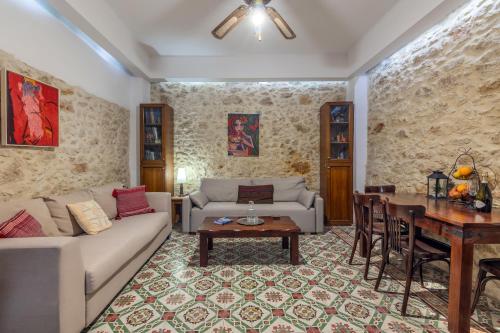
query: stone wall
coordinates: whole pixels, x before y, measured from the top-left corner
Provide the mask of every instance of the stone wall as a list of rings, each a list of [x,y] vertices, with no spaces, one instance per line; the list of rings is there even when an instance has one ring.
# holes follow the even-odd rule
[[[373,69],[369,74],[370,81],[367,180],[369,184],[394,183],[400,192],[426,192],[426,176],[434,169],[449,171],[460,148],[471,147],[479,166],[492,168],[500,181],[500,43],[498,26],[500,22],[500,2],[492,0],[475,0],[469,2],[442,22]],[[500,247],[482,246],[476,252],[476,263],[479,258],[498,256]],[[500,204],[500,186],[496,187],[494,194],[496,202]]]
[[[119,106],[87,93],[79,88],[71,86],[47,73],[42,72],[16,59],[11,55],[0,50],[0,66],[45,82],[60,89],[60,117],[59,130],[60,146],[52,149],[0,147],[0,202],[16,198],[27,198],[50,194],[57,194],[114,181],[128,183],[129,175],[128,147],[129,123],[129,111]]]
[[[325,102],[345,100],[347,82],[288,82],[256,83],[158,83],[152,85],[151,94],[152,102],[167,103],[174,108],[175,126],[175,167],[188,167],[188,191],[199,187],[199,179],[203,177],[218,177],[223,178],[304,175],[310,189],[319,191],[319,109]],[[235,157],[227,156],[227,113],[260,113],[260,157]]]

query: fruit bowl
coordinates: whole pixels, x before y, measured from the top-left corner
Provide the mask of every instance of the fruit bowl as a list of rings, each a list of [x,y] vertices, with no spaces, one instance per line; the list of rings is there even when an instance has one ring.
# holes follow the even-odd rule
[[[457,167],[452,174],[453,178],[460,180],[468,180],[474,173],[474,168],[470,166],[459,166],[461,167]]]

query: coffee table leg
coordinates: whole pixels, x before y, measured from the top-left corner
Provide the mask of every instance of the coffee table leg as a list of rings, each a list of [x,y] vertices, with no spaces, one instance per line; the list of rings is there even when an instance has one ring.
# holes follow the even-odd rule
[[[210,250],[208,251],[213,250],[213,238],[209,237],[211,238],[208,238],[208,250]]]
[[[282,248],[284,249],[288,249],[289,247],[289,238],[287,237],[282,237]]]
[[[298,234],[292,234],[290,238],[291,243],[290,248],[290,256],[291,264],[294,265],[298,265],[299,263],[299,243]]]
[[[208,264],[208,241],[207,236],[200,234],[199,241],[200,262],[200,267],[206,267]]]

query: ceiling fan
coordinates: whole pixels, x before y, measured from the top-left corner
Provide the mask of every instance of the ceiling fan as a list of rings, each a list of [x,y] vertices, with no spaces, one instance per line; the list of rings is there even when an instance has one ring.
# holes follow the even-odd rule
[[[294,32],[287,23],[275,9],[267,6],[271,0],[243,0],[247,5],[241,5],[222,21],[212,32],[213,36],[218,39],[222,39],[246,17],[250,15],[255,28],[256,35],[259,41],[262,40],[262,26],[266,17],[270,18],[282,34],[287,39],[294,39],[296,36]]]

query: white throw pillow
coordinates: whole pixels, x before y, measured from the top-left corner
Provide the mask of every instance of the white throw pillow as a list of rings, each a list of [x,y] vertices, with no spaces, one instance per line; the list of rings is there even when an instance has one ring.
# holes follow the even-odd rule
[[[207,197],[203,192],[199,191],[192,192],[194,193],[189,194],[190,198],[194,205],[202,209],[209,201]]]
[[[89,235],[94,235],[100,232],[112,227],[112,224],[108,217],[104,211],[95,200],[88,201],[70,204],[67,205],[68,208],[81,228]]]
[[[304,189],[304,190],[301,191],[298,198],[298,202],[300,203],[308,209],[313,205],[316,193]]]

